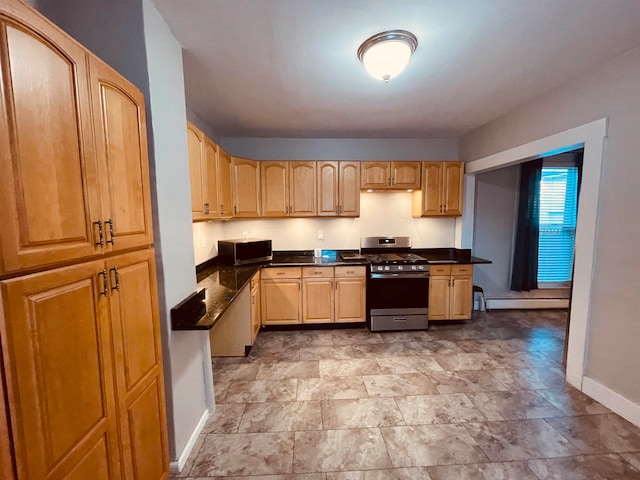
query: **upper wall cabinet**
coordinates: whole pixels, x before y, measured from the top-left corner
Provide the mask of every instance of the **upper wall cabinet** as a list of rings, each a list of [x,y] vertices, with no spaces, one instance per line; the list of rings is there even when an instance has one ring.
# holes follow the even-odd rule
[[[317,216],[358,216],[360,211],[360,162],[334,161],[317,162],[317,195],[318,201]]]
[[[231,218],[232,214],[231,161],[230,155],[209,138],[201,131],[191,123],[187,121],[187,134],[191,189],[192,216],[194,221],[199,221],[226,218]]]
[[[412,205],[412,213],[413,217],[430,216],[462,216],[462,202],[464,171],[464,162],[422,162],[422,186],[421,190],[413,192]]]
[[[0,193],[0,243],[2,251],[0,273],[13,272],[103,254],[107,251],[152,243],[148,170],[146,151],[146,129],[142,96],[138,90],[108,67],[88,54],[84,49],[33,11],[19,2],[3,4],[0,24],[3,34],[0,39],[1,86],[0,99],[0,177],[4,180]]]
[[[290,161],[260,161],[262,216],[267,217],[302,216],[316,216],[316,162]]]
[[[90,72],[96,140],[96,151],[98,162],[98,180],[102,197],[102,216],[104,223],[104,243],[114,250],[122,250],[152,243],[152,220],[145,110],[143,94],[132,84],[96,57],[90,56]]]
[[[233,157],[232,161],[233,167],[233,178],[234,206],[233,217],[246,217],[251,218],[260,216],[260,169],[257,161],[248,159]]]
[[[361,189],[384,190],[395,189],[399,190],[414,189],[420,188],[420,178],[421,162],[414,162],[391,161],[389,162],[362,162],[361,169]]]
[[[231,218],[233,214],[233,202],[232,179],[232,158],[229,153],[225,151],[222,147],[218,147],[217,163],[218,195],[217,199],[220,213],[220,218]]]

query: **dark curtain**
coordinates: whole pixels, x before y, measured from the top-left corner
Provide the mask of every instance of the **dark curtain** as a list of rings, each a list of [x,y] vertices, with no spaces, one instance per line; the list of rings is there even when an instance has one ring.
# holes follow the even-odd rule
[[[537,282],[538,251],[539,239],[539,203],[541,175],[543,160],[540,159],[521,164],[520,192],[513,266],[511,284],[511,290],[518,291],[529,291],[538,287]]]

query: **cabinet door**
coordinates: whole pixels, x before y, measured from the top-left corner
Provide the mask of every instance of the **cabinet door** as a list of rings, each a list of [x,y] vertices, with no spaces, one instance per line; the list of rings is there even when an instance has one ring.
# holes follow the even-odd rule
[[[121,479],[113,372],[112,347],[107,297],[102,295],[107,282],[100,273],[105,265],[102,261],[94,261],[0,282],[3,315],[0,321],[0,335],[5,370],[9,411],[18,479]]]
[[[330,278],[305,278],[302,282],[302,291],[303,295],[302,302],[303,308],[302,323],[330,323],[334,321],[334,282],[333,277]]]
[[[205,205],[205,192],[206,186],[204,178],[206,170],[206,164],[204,160],[204,134],[189,122],[187,124],[187,138],[191,193],[192,215],[193,221],[205,219],[205,213],[209,214],[209,205]]]
[[[300,323],[300,299],[301,279],[283,279],[279,280],[261,280],[262,324],[295,324]]]
[[[419,189],[421,182],[421,162],[405,162],[393,161],[390,163],[391,167],[391,187],[395,189]]]
[[[318,199],[317,212],[317,216],[337,216],[339,212],[338,206],[339,204],[339,162],[324,162],[318,162],[317,169],[317,195]]]
[[[472,291],[472,276],[454,276],[451,278],[450,307],[450,318],[456,320],[468,319],[471,318],[473,296]]]
[[[234,199],[234,217],[258,217],[260,214],[260,200],[259,196],[260,174],[258,162],[254,160],[233,157]]]
[[[220,180],[218,172],[218,146],[211,140],[207,137],[203,135],[203,148],[202,171],[203,196],[204,208],[204,217],[208,219],[221,218],[221,213],[219,198],[219,182]]]
[[[390,162],[361,162],[361,189],[388,189],[391,183],[390,172]]]
[[[316,162],[307,162],[293,161],[289,163],[289,194],[290,198],[289,205],[289,215],[294,216],[316,216]]]
[[[94,146],[92,139],[91,108],[85,50],[21,2],[2,2],[1,11],[21,17],[20,23],[5,16],[0,17],[0,68],[0,176],[2,183],[0,190],[0,273],[8,272],[90,256],[103,251],[98,242],[98,230],[93,223],[101,217]]]
[[[153,242],[149,170],[144,97],[139,90],[110,67],[94,57],[90,56],[91,83],[99,174],[99,181],[102,198],[102,217],[105,224],[105,239],[108,249],[119,250],[148,245]]]
[[[443,209],[442,190],[442,162],[423,162],[422,167],[423,172],[422,187],[422,216],[440,216]]]
[[[443,162],[443,214],[453,216],[462,216],[462,211],[463,182],[464,174],[464,162]]]
[[[335,322],[364,322],[366,318],[365,294],[366,290],[366,277],[352,277],[350,278],[336,278],[335,303]]]
[[[261,326],[261,317],[260,313],[261,307],[261,301],[260,289],[259,285],[254,288],[252,288],[251,293],[251,344],[253,345],[258,334]]]
[[[432,276],[430,277],[429,288],[429,312],[428,314],[429,320],[442,320],[449,319],[450,289],[450,276]]]
[[[288,162],[261,161],[260,166],[262,209],[262,216],[269,217],[282,217],[287,216],[289,204],[288,191],[287,187],[288,175]]]
[[[222,148],[218,146],[218,153],[217,157],[218,161],[217,165],[218,181],[218,202],[220,210],[220,218],[231,218],[233,211],[232,182],[232,157]]]
[[[360,162],[351,162],[339,161],[339,216],[352,216],[357,217],[360,213]]]
[[[109,294],[113,336],[113,346],[116,358],[116,379],[122,440],[123,465],[126,478],[161,479],[168,471],[168,453],[162,364],[161,337],[159,322],[155,268],[152,248],[110,258],[106,263],[109,277]]]

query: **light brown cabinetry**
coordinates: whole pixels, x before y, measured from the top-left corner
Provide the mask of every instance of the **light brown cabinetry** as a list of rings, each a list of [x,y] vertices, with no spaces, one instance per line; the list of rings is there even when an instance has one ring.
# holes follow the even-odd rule
[[[152,229],[144,99],[138,89],[23,2],[8,0],[0,4],[0,175],[5,185],[0,191],[0,345],[2,385],[0,395],[0,477],[20,480],[101,478],[107,480],[143,478],[154,480],[168,477],[168,451],[154,259]]]
[[[360,210],[360,162],[334,161],[322,161],[317,163],[317,193],[318,199],[317,216],[359,216]]]
[[[2,43],[3,94],[0,98],[0,171],[4,184],[0,192],[0,243],[2,251],[0,274],[64,262],[152,243],[152,234],[145,118],[142,94],[131,84],[33,11],[18,2],[10,2],[0,7],[7,15],[0,18],[5,33]]]
[[[354,322],[364,322],[366,319],[366,267],[360,266],[347,267],[339,266],[335,268],[335,282],[336,286],[335,295],[335,323]]]
[[[300,323],[301,317],[301,267],[273,267],[271,268],[263,269],[261,273],[261,307],[262,324],[266,325],[273,324],[295,324]]]
[[[288,267],[268,268],[262,270],[262,324],[276,324],[354,322],[364,322],[366,318],[365,302],[366,266],[335,266],[316,266],[312,267]],[[299,311],[301,315],[295,315]]]
[[[233,188],[234,198],[233,217],[254,218],[260,216],[260,169],[257,161],[243,158],[233,157],[232,161],[233,165]]]
[[[430,270],[429,299],[429,320],[462,320],[471,318],[472,306],[473,265],[431,265]]]
[[[421,177],[420,179],[421,162],[388,161],[390,162],[362,162],[361,169],[361,189],[385,190],[394,189],[403,190],[420,188]]]
[[[422,189],[413,192],[412,205],[412,213],[413,217],[428,216],[462,216],[462,205],[464,170],[464,162],[422,162]]]
[[[5,321],[1,324],[2,350],[8,388],[9,412],[18,479],[67,478],[87,478],[97,475],[105,479],[128,478],[165,478],[168,466],[165,410],[153,250],[147,249],[102,260],[92,261],[2,281],[2,305]]]
[[[187,138],[191,189],[192,217],[193,221],[201,221],[231,218],[232,214],[231,158],[228,153],[209,138],[200,130],[191,123],[187,121]]]
[[[251,344],[253,345],[261,327],[261,298],[260,277],[261,279],[260,271],[255,273],[250,282],[251,294]]]
[[[218,195],[217,199],[220,213],[220,218],[226,219],[232,217],[233,211],[232,173],[232,157],[222,147],[218,146],[217,167],[218,189]]]
[[[268,217],[303,216],[316,216],[316,162],[288,161],[260,161],[262,216]]]
[[[303,308],[302,323],[330,323],[334,321],[334,267],[304,267],[302,270],[302,304]]]

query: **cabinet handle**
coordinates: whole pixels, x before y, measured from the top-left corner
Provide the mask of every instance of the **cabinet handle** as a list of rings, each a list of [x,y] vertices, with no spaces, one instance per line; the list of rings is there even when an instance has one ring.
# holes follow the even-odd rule
[[[112,272],[113,272],[114,280],[114,286],[110,289],[118,291],[119,289],[119,276],[117,267],[114,267],[109,270]]]
[[[92,223],[95,223],[93,224],[98,226],[99,240],[98,242],[94,242],[95,247],[96,246],[104,246],[103,228],[103,224],[101,220],[99,220]]]
[[[109,235],[110,239],[106,241],[108,242],[106,243],[111,243],[109,244],[114,245],[115,243],[113,227],[113,223],[112,219],[110,219],[104,223],[109,225]]]
[[[455,280],[453,277],[451,280],[451,286],[455,286]]]
[[[391,186],[392,184],[392,180],[390,176],[388,179],[388,185]]]
[[[103,287],[101,291],[100,290],[100,294],[105,296],[106,297],[108,293],[107,282],[107,273],[106,269],[99,273],[99,276],[101,276],[103,281]]]
[[[237,206],[234,206],[234,215],[238,214],[237,213]]]
[[[277,275],[283,275],[286,273],[284,272],[277,272]]]
[[[224,208],[223,204],[220,204],[220,212],[221,214],[224,210]]]
[[[208,214],[210,213],[209,210],[209,203],[204,203],[204,214]]]

